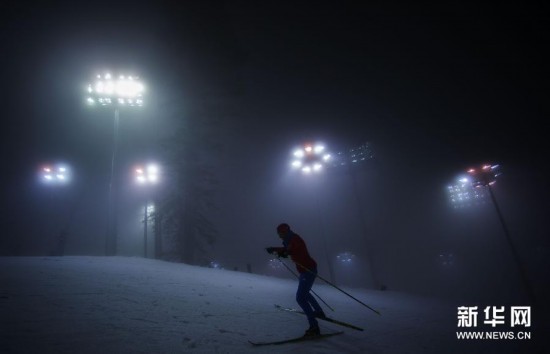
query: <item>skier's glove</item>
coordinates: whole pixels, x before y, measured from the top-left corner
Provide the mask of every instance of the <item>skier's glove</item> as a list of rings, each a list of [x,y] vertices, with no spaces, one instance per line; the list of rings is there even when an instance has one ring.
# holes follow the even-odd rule
[[[266,249],[267,253],[272,254],[274,251],[274,247],[267,247]]]

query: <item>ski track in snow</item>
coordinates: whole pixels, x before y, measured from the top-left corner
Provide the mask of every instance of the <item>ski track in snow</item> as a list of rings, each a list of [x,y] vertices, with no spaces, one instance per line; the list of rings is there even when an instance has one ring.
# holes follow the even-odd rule
[[[143,258],[74,256],[70,257],[0,257],[0,314],[2,319],[0,352],[5,353],[319,353],[517,353],[534,352],[534,342],[460,342],[455,338],[457,306],[464,305],[400,293],[346,288],[348,292],[381,312],[380,317],[329,286],[316,283],[314,290],[335,309],[329,316],[365,328],[363,333],[332,324],[320,323],[323,332],[345,330],[343,335],[320,340],[273,347],[252,347],[247,340],[267,341],[291,338],[301,334],[307,327],[305,316],[277,310],[274,304],[297,308],[295,301],[296,281],[232,271],[204,268]]]

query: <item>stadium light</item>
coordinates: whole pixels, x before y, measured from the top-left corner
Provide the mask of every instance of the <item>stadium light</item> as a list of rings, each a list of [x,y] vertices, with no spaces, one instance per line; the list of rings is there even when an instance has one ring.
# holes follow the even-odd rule
[[[466,177],[462,176],[457,179],[457,183],[447,186],[447,191],[449,196],[449,200],[453,208],[457,209],[460,208],[470,207],[486,203],[487,199],[487,194],[485,188],[476,188],[472,182],[472,177],[470,176]]]
[[[135,170],[136,182],[141,185],[152,184],[156,184],[159,179],[159,170],[158,166],[154,164],[151,164],[145,167],[137,167]]]
[[[355,256],[353,253],[349,252],[343,252],[339,254],[336,257],[339,262],[343,264],[351,264]]]
[[[320,173],[331,160],[331,154],[325,151],[326,149],[324,145],[318,143],[316,144],[306,144],[294,150],[293,154],[293,158],[291,162],[291,167],[294,169],[300,169],[302,173],[308,175],[312,173]]]
[[[65,185],[69,183],[71,179],[71,171],[68,165],[62,164],[49,164],[41,167],[39,174],[40,181],[46,184],[51,185]]]
[[[127,106],[143,106],[143,95],[145,91],[144,84],[140,82],[139,77],[122,75],[115,77],[108,73],[102,76],[97,74],[95,82],[88,84],[87,89],[88,94],[86,100],[89,105],[114,106],[122,107]]]

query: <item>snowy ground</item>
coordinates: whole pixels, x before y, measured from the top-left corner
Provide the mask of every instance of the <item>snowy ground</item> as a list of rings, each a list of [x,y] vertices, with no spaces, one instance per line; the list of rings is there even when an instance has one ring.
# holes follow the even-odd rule
[[[546,335],[533,328],[532,341],[456,340],[458,304],[399,293],[354,289],[345,290],[381,312],[380,317],[331,287],[317,283],[313,289],[337,311],[327,312],[330,316],[365,328],[364,333],[322,322],[322,332],[344,330],[346,334],[322,340],[267,347],[252,347],[247,340],[277,340],[301,335],[308,325],[304,316],[274,309],[274,303],[297,308],[294,298],[296,281],[231,271],[197,267],[148,259],[116,257],[0,257],[0,352],[7,353],[323,353],[543,353],[540,338]]]

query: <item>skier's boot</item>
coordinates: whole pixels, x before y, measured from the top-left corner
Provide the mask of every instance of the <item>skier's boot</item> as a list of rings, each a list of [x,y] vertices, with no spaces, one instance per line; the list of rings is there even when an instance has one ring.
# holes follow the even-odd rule
[[[305,332],[304,337],[315,337],[320,335],[320,328],[317,326],[312,326]]]

